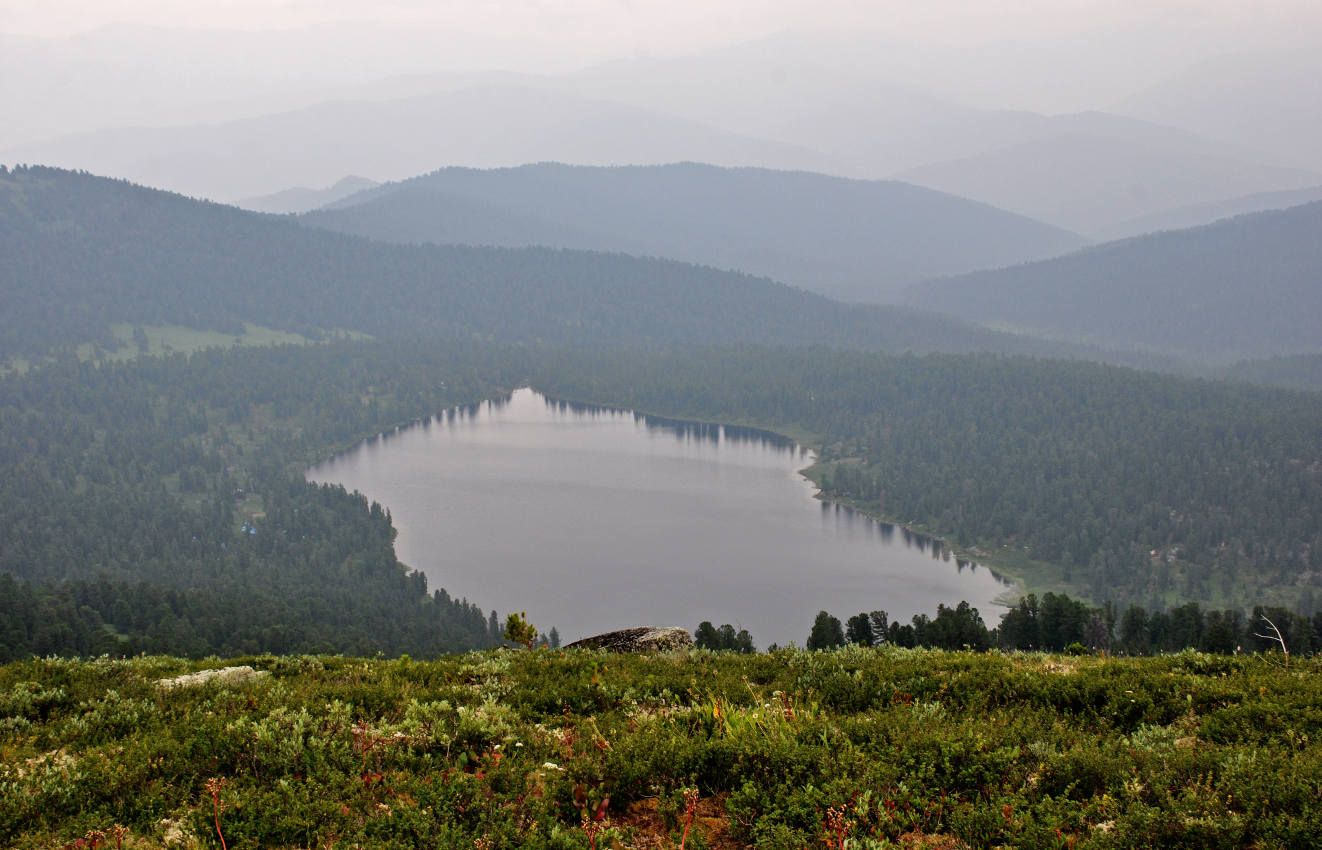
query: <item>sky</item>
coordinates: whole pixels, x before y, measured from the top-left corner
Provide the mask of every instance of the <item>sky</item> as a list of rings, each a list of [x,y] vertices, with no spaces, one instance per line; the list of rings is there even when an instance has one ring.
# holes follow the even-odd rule
[[[1148,25],[1179,26],[1227,41],[1294,43],[1315,36],[1322,21],[1322,4],[1314,0],[937,0],[567,0],[197,0],[0,0],[0,32],[59,37],[117,24],[179,28],[282,29],[337,22],[391,22],[440,31],[448,27],[516,40],[548,33],[564,36],[566,52],[610,50],[668,53],[755,37],[784,29],[805,27],[866,31],[937,44],[967,44],[991,40],[1056,38],[1093,30]]]
[[[979,106],[1050,111],[1107,107],[1105,100],[1131,88],[1134,82],[1172,74],[1207,58],[1228,53],[1322,47],[1322,0],[769,0],[186,0],[0,0],[0,34],[29,37],[21,43],[9,42],[10,62],[0,55],[0,90],[33,87],[37,97],[45,75],[66,73],[74,85],[82,68],[90,88],[120,64],[193,77],[248,73],[271,80],[302,78],[304,84],[342,85],[344,78],[498,71],[539,74],[569,72],[616,60],[680,57],[791,32],[824,41],[841,36],[875,42],[878,61],[889,60],[909,84],[922,81],[925,62],[937,76],[964,75]],[[965,68],[959,50],[982,50],[982,58]],[[979,91],[972,77],[989,73],[996,78]],[[1058,89],[1090,79],[1093,84],[1076,92]],[[830,46],[818,51],[823,62],[833,61]],[[906,50],[916,56],[903,68]],[[1017,55],[1023,45],[1037,53]]]
[[[804,103],[855,94],[844,112],[866,111],[886,91],[910,91],[965,109],[1027,111],[1049,116],[1100,110],[1163,122],[1187,90],[1201,98],[1224,90],[1272,118],[1304,110],[1310,128],[1322,122],[1308,107],[1322,55],[1322,0],[240,0],[0,0],[0,107],[10,120],[0,123],[0,157],[45,159],[50,149],[31,147],[81,134],[135,128],[222,124],[347,100],[384,101],[485,84],[533,84],[655,109],[738,133],[809,145],[804,134],[780,132],[778,105],[795,84]],[[1302,162],[1319,163],[1311,130],[1287,150],[1271,143],[1293,127],[1267,121],[1258,135],[1239,133],[1239,112],[1224,108],[1220,124],[1199,113],[1173,125]],[[1196,83],[1173,88],[1173,99],[1126,112],[1136,99],[1184,76]],[[899,111],[889,120],[908,121],[903,94],[889,96]],[[1263,55],[1285,70],[1254,70]],[[1237,80],[1255,80],[1247,93],[1230,92]],[[711,97],[712,77],[723,78],[726,86]],[[765,116],[734,114],[761,108]]]

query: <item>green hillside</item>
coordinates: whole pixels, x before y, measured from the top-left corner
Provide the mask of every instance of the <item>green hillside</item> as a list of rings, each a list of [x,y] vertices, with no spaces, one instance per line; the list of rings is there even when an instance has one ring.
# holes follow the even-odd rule
[[[295,222],[73,172],[28,167],[0,175],[0,356],[44,354],[56,347],[95,341],[113,347],[112,324],[178,325],[239,335],[247,322],[319,339],[329,329],[346,329],[384,338],[420,336],[598,346],[605,344],[678,345],[741,341],[901,350],[1002,350],[1046,354],[1070,349],[989,332],[904,308],[854,308],[764,279],[676,262],[580,251],[391,245],[304,227]]]
[[[341,488],[315,485],[302,478],[307,465],[335,449],[454,404],[477,402],[498,392],[502,371],[460,347],[403,350],[366,342],[219,350],[96,365],[69,357],[23,374],[0,375],[0,660],[35,655],[164,652],[197,656],[258,651],[329,651],[428,655],[489,645],[494,639],[485,613],[467,601],[452,598],[397,562],[389,511]]]

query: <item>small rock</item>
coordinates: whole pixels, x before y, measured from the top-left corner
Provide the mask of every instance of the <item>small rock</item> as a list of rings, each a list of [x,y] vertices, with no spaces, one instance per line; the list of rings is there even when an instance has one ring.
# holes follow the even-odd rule
[[[155,686],[162,690],[169,690],[180,687],[198,686],[214,680],[219,684],[230,686],[239,685],[269,676],[268,671],[257,671],[248,665],[205,670],[170,678],[157,680]]]
[[[615,631],[581,639],[570,644],[565,648],[579,648],[604,650],[614,652],[656,652],[689,649],[693,647],[693,641],[688,631],[681,627],[659,628],[648,626]]]

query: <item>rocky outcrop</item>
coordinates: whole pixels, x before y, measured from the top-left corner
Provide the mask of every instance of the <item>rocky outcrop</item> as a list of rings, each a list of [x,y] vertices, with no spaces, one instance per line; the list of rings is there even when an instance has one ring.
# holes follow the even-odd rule
[[[213,681],[221,685],[230,686],[240,685],[269,676],[268,671],[258,671],[247,665],[205,670],[170,678],[157,680],[155,686],[161,690],[170,690],[175,688],[197,686]]]
[[[654,652],[691,649],[694,641],[686,629],[677,627],[659,628],[648,626],[615,631],[585,638],[570,644],[565,648],[578,648],[604,650],[614,652]]]

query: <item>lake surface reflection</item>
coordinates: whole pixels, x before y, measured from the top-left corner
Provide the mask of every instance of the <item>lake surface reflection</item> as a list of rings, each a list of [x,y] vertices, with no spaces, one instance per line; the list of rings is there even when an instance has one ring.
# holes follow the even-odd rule
[[[565,642],[598,632],[639,625],[696,627],[703,619],[749,629],[760,649],[772,642],[803,644],[819,609],[843,618],[861,611],[886,609],[894,620],[968,599],[990,621],[998,616],[991,602],[1005,587],[988,569],[956,561],[938,542],[813,498],[814,487],[796,471],[812,462],[811,454],[780,436],[749,429],[694,424],[551,401],[527,388],[507,399],[448,411],[429,420],[376,437],[308,471],[311,480],[341,484],[389,507],[397,530],[399,559],[429,576],[429,585],[503,613],[523,610],[544,632],[555,626]]]

